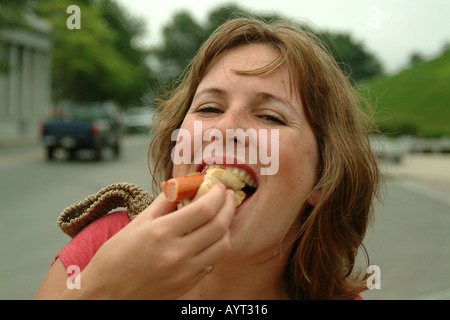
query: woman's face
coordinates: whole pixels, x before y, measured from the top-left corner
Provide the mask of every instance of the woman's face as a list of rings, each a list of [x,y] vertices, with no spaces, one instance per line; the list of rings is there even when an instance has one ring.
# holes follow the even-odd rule
[[[234,254],[247,256],[258,257],[263,261],[273,256],[281,240],[300,212],[305,202],[314,205],[319,193],[310,194],[316,179],[315,173],[318,161],[318,151],[314,134],[305,116],[301,101],[296,94],[289,93],[291,86],[287,67],[284,65],[268,75],[262,76],[239,75],[236,71],[246,71],[258,69],[267,65],[277,58],[279,54],[277,50],[261,44],[250,44],[227,50],[216,60],[198,86],[195,96],[181,128],[188,131],[192,137],[189,160],[174,166],[172,176],[177,177],[204,170],[205,162],[223,162],[222,166],[234,166],[244,170],[256,181],[257,188],[253,195],[237,208],[231,227],[231,238]],[[237,129],[256,134],[256,139],[227,136],[227,133],[237,132]],[[238,152],[239,148],[246,151],[244,156]],[[203,164],[199,164],[200,155]]]

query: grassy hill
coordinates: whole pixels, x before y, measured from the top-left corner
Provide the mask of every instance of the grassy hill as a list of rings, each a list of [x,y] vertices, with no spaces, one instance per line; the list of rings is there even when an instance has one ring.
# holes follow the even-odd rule
[[[367,84],[370,92],[369,96],[376,111],[375,117],[380,128],[383,132],[390,135],[409,134],[425,137],[435,137],[445,135],[450,136],[450,50],[438,58],[420,63],[393,76],[374,79]]]

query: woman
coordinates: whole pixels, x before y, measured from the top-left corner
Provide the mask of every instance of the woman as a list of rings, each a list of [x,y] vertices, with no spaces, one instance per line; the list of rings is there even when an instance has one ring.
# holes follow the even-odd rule
[[[126,215],[119,223],[110,215],[97,220],[83,230],[73,241],[94,241],[98,243],[81,270],[81,290],[69,290],[66,286],[68,261],[64,265],[62,256],[55,260],[35,298],[136,298],[159,299],[355,299],[365,288],[365,281],[354,272],[355,257],[363,241],[379,179],[379,172],[369,146],[366,117],[358,108],[353,88],[330,56],[312,36],[287,22],[264,23],[256,20],[240,18],[225,23],[202,46],[175,91],[161,103],[155,138],[150,147],[154,165],[153,180],[156,191],[162,181],[204,170],[206,162],[233,159],[229,164],[223,161],[221,167],[238,167],[256,181],[256,190],[236,210],[234,193],[220,184],[215,185],[206,195],[185,206],[170,202],[162,194],[130,223]],[[251,143],[248,137],[227,139],[226,131],[240,129],[266,133],[268,151],[279,164],[276,173],[263,175],[261,170],[268,165],[262,162],[250,163],[248,154],[242,160],[234,151],[243,146],[248,152]],[[172,134],[182,129],[193,137],[201,123],[202,143],[191,142],[192,148],[183,148],[183,158],[192,160],[174,163],[173,156],[182,139],[173,139]],[[202,158],[202,164],[194,161],[205,154],[212,143],[223,146],[222,152],[212,153],[213,158]],[[100,240],[91,234],[109,234]],[[75,257],[70,263],[78,264]],[[262,152],[260,144],[255,149]],[[206,132],[213,132],[207,139]]]

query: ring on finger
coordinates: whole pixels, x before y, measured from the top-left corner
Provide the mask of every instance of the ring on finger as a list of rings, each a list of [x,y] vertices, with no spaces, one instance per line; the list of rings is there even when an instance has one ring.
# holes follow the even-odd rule
[[[207,274],[209,274],[214,270],[214,266],[212,265],[210,265],[206,267],[203,269]]]

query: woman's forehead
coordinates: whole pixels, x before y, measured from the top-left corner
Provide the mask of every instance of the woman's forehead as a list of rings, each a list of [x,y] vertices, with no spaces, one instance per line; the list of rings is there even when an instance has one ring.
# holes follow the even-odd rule
[[[242,72],[253,71],[264,67],[271,64],[275,60],[280,56],[280,52],[277,50],[267,45],[263,44],[248,44],[229,49],[221,54],[218,59],[225,63],[232,65],[237,69],[235,70]]]
[[[264,44],[249,44],[229,49],[221,54],[208,68],[208,70],[199,84],[195,93],[195,97],[205,92],[221,92],[228,88],[228,90],[251,90],[260,95],[265,93],[269,96],[277,97],[294,105],[301,104],[301,100],[291,81],[290,71],[285,63],[274,69],[269,72],[263,73],[259,71],[270,65],[280,57],[280,52],[272,47]]]

